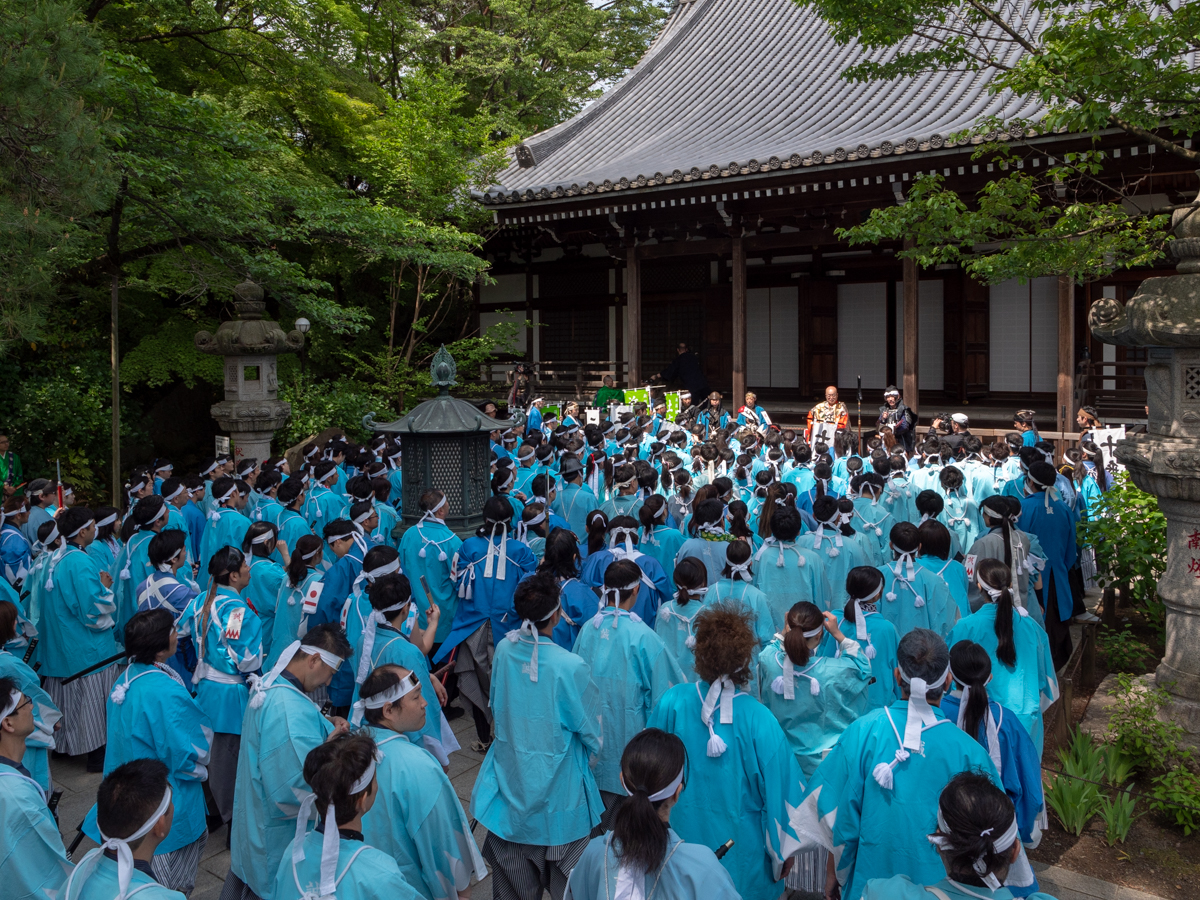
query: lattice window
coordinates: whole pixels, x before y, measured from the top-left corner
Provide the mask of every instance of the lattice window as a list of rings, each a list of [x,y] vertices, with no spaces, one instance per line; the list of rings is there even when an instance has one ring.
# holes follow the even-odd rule
[[[1184,400],[1195,401],[1200,400],[1200,366],[1188,366],[1184,368]]]
[[[539,335],[542,359],[553,361],[590,361],[607,359],[609,353],[608,338],[608,308],[599,306],[581,307],[557,306],[543,307],[539,313],[542,326]]]
[[[539,274],[539,298],[544,299],[553,299],[577,297],[605,296],[609,294],[609,268],[588,268],[578,267],[566,270],[543,272]]]
[[[644,262],[641,268],[641,290],[643,294],[683,292],[704,290],[710,286],[710,265],[707,259],[685,262]]]
[[[462,496],[462,469],[461,446],[459,440],[455,439],[435,439],[430,444],[430,462],[431,482],[430,487],[445,491],[448,498],[448,515],[461,516],[463,511]]]

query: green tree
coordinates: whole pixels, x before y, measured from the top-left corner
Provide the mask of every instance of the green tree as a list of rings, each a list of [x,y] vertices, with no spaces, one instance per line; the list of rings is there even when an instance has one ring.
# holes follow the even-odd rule
[[[1009,91],[1041,106],[1043,115],[1035,121],[983,121],[949,139],[960,142],[983,136],[977,155],[1000,163],[998,177],[976,196],[966,197],[946,188],[940,176],[919,177],[904,205],[873,211],[868,221],[838,233],[853,244],[912,238],[916,246],[904,252],[926,266],[956,261],[984,281],[1053,274],[1092,278],[1118,268],[1147,264],[1162,256],[1171,237],[1171,211],[1196,208],[1191,196],[1153,210],[1125,202],[1137,187],[1104,176],[1104,154],[1095,150],[1052,158],[1045,150],[1023,143],[1028,136],[1063,131],[1095,135],[1104,129],[1118,129],[1194,165],[1200,153],[1183,143],[1200,129],[1200,73],[1190,61],[1200,48],[1200,4],[1106,0],[1085,4],[1067,0],[1035,0],[1026,4],[980,0],[880,0],[866,16],[861,5],[843,0],[797,0],[816,9],[840,43],[859,42],[868,57],[843,73],[855,81],[912,76],[946,69],[989,73],[992,92]],[[1008,162],[1017,155],[1043,154],[1046,167],[1021,170]]]

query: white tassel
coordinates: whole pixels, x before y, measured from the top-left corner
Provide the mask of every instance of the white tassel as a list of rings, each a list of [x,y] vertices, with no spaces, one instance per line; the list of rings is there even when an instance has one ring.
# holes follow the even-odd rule
[[[776,564],[777,567],[784,567],[785,563],[782,549],[780,549]]]
[[[131,580],[131,570],[127,565],[120,573],[121,580]]]
[[[419,552],[419,558],[423,558],[422,559],[426,558],[426,550],[423,546]]]
[[[776,676],[773,680],[771,684],[772,691],[781,696],[784,692],[784,680],[782,676]]]
[[[820,685],[818,681],[814,678],[810,678],[810,694],[815,697],[820,695]]]
[[[869,660],[873,660],[876,656],[876,651],[874,647],[869,642],[864,653]]]
[[[694,635],[689,635],[685,641],[685,645],[687,649],[692,650],[695,648],[696,640]]]
[[[444,550],[439,549],[439,558],[438,556],[439,561],[447,561],[447,555]]]
[[[892,769],[890,765],[886,763],[880,763],[873,769],[873,777],[883,790],[892,790],[894,785],[894,778]]]
[[[712,758],[720,757],[727,750],[727,745],[719,735],[711,732],[707,745],[707,755]]]
[[[894,602],[897,597],[896,593],[894,591],[890,591],[885,595],[886,599],[890,602]]]
[[[882,537],[883,534],[882,529],[877,526],[876,526],[874,530],[877,537]]]
[[[923,597],[919,595],[915,596],[914,606],[917,608],[921,608],[925,606],[925,601]]]
[[[127,693],[127,685],[123,683],[115,686],[110,696],[113,702],[118,705],[123,704]]]
[[[840,550],[836,547],[832,547],[827,551],[827,555],[831,558],[837,558],[840,554]]]

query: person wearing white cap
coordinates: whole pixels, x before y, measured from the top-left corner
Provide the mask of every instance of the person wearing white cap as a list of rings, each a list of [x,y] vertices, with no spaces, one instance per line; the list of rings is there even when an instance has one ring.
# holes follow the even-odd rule
[[[159,885],[150,864],[157,849],[171,832],[174,813],[173,793],[169,783],[167,766],[158,760],[142,758],[128,762],[110,772],[97,791],[97,827],[103,843],[87,853],[71,874],[59,895],[62,900],[129,900],[135,896],[142,900],[183,900],[184,894]]]
[[[139,612],[127,623],[126,648],[130,664],[118,679],[107,701],[108,737],[104,771],[110,773],[125,763],[144,758],[161,760],[167,767],[175,811],[170,832],[160,843],[152,863],[155,878],[166,887],[188,893],[194,889],[198,866],[208,839],[203,782],[207,780],[213,730],[208,716],[198,707],[183,679],[167,664],[176,652],[178,638],[173,614],[162,608]],[[97,827],[97,807],[90,809],[80,829],[98,844],[104,840]]]
[[[471,879],[486,879],[487,870],[472,833],[467,816],[445,771],[409,736],[424,729],[428,706],[417,675],[401,666],[387,665],[373,670],[363,682],[361,700],[367,725],[365,729],[376,741],[381,757],[376,770],[379,792],[374,808],[363,817],[363,838],[395,859],[406,881],[426,900],[469,900]]]
[[[1060,693],[1051,653],[1050,640],[1045,630],[1017,603],[1010,568],[998,559],[986,558],[977,563],[973,577],[986,601],[979,610],[958,622],[948,638],[952,647],[957,641],[968,640],[980,644],[993,660],[993,677],[992,696],[1015,714],[1027,730],[1040,756],[1044,742],[1043,712],[1058,698]]]
[[[222,893],[223,900],[273,900],[275,878],[289,842],[295,837],[300,800],[307,792],[303,773],[308,752],[333,736],[349,730],[344,718],[327,718],[307,695],[327,684],[353,651],[340,627],[335,624],[323,624],[310,629],[303,638],[287,646],[269,672],[253,679],[252,695],[242,725],[242,736],[237,759],[237,788],[231,825],[231,866]]]
[[[314,748],[304,760],[303,777],[313,791],[299,794],[302,801],[293,839],[284,852],[283,863],[273,877],[273,896],[279,900],[310,900],[317,897],[333,900],[419,900],[419,895],[403,876],[395,860],[384,851],[364,842],[363,820],[378,800],[377,768],[380,755],[373,739],[364,733],[344,736]],[[306,830],[314,810],[319,818],[315,831]]]
[[[839,884],[844,900],[859,900],[868,879],[904,874],[921,884],[936,883],[942,873],[939,857],[915,823],[933,819],[938,790],[960,771],[978,769],[997,784],[1000,780],[986,750],[946,718],[938,707],[951,679],[948,650],[944,639],[928,629],[917,628],[902,637],[897,650],[897,666],[892,676],[901,687],[902,699],[887,707],[869,712],[850,725],[813,774],[793,818],[796,829],[831,853],[826,883],[826,897]]]
[[[599,690],[604,744],[596,758],[593,772],[605,806],[602,824],[607,830],[614,807],[624,795],[620,780],[621,753],[628,741],[644,729],[651,712],[663,694],[673,686],[686,682],[686,676],[659,636],[632,611],[639,592],[645,590],[642,571],[633,560],[620,559],[610,563],[605,572],[600,607],[591,619],[582,623],[573,651],[590,665],[593,682]]]
[[[493,897],[505,900],[538,900],[547,889],[553,900],[561,900],[571,868],[576,864],[601,816],[603,804],[589,763],[601,750],[600,697],[587,662],[555,644],[550,636],[561,615],[559,584],[550,573],[538,573],[520,583],[512,603],[520,624],[496,648],[491,681],[491,702],[495,720],[495,739],[480,769],[472,793],[471,813],[489,831],[482,853],[492,867]]]
[[[452,566],[463,542],[444,522],[449,510],[449,499],[442,490],[431,489],[422,493],[418,501],[421,518],[415,525],[406,529],[400,540],[399,549],[403,572],[408,574],[413,594],[418,610],[418,624],[423,630],[428,624],[427,617],[432,603],[438,606],[440,614],[433,640],[435,647],[439,647],[449,634],[454,621],[458,601]]]
[[[670,826],[671,814],[688,783],[688,755],[681,739],[660,729],[645,729],[625,746],[620,762],[621,802],[614,817],[612,833],[592,838],[570,877],[566,896],[572,900],[609,900],[653,897],[668,900],[740,900],[737,888],[711,848],[700,844],[686,843]]]
[[[218,549],[227,546],[240,547],[252,523],[239,509],[241,502],[237,484],[233,478],[224,476],[213,482],[212,510],[206,523],[201,545],[199,563],[198,582],[202,588],[207,587],[209,562]]]
[[[47,792],[23,762],[27,757],[28,742],[37,730],[33,698],[22,693],[13,677],[0,677],[0,880],[5,900],[44,900],[55,895],[72,870],[55,818],[47,805]]]
[[[864,647],[853,637],[842,634],[836,613],[821,610],[813,603],[805,601],[794,605],[786,616],[782,634],[776,636],[759,654],[758,696],[781,723],[805,779],[809,777],[848,725],[867,711],[871,664]],[[827,633],[841,652],[836,656],[819,656],[816,651]],[[825,869],[821,868],[822,881],[808,889],[822,889]]]
[[[981,645],[964,639],[952,645],[950,653],[952,676],[957,689],[943,696],[942,709],[946,716],[968,735],[973,735],[987,751],[1001,778],[1001,784],[1015,806],[1021,840],[1031,849],[1037,847],[1048,824],[1042,777],[1041,754],[1016,714],[990,697],[989,688],[994,669],[990,656]]]
[[[95,535],[95,522],[90,510],[76,506],[63,512],[54,527],[61,529],[65,544],[48,558],[41,597],[42,607],[39,622],[41,671],[45,689],[63,714],[62,727],[56,735],[56,750],[72,755],[89,753],[88,765],[93,772],[101,769],[106,738],[105,700],[117,675],[115,661],[64,684],[65,680],[113,657],[119,648],[115,635],[113,581],[85,551]]]
[[[1008,900],[1017,896],[1026,896],[1031,900],[1056,900],[1052,896],[1038,891],[1028,893],[1028,885],[1036,885],[1030,865],[1022,850],[1012,803],[984,774],[963,772],[954,776],[940,793],[936,813],[937,829],[925,838],[936,850],[938,861],[926,877],[913,879],[904,874],[868,881],[862,894],[863,900]],[[1008,884],[1018,885],[1019,893],[1009,889]]]
[[[717,849],[732,839],[733,846],[721,861],[745,900],[776,900],[784,891],[783,880],[793,864],[787,860],[801,848],[799,833],[794,829],[792,815],[800,802],[803,779],[794,754],[778,721],[752,694],[744,690],[753,677],[751,668],[757,641],[750,625],[750,612],[731,603],[706,603],[694,619],[694,667],[701,681],[674,686],[661,698],[647,725],[679,735],[688,751],[690,784],[673,811],[673,827],[684,840]]]

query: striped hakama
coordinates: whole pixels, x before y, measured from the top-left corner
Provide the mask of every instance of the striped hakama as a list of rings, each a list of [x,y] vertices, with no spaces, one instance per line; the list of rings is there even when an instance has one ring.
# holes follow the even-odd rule
[[[549,891],[552,900],[562,900],[570,873],[583,854],[588,843],[599,831],[598,826],[592,834],[567,844],[555,846],[542,846],[509,842],[491,833],[487,835],[481,853],[491,869],[493,900],[541,900],[544,891]]]
[[[63,715],[61,722],[62,726],[55,737],[57,751],[72,756],[88,753],[107,744],[106,703],[110,692],[123,667],[113,664],[104,669],[64,684],[62,678],[46,676],[44,680],[44,688]]]
[[[223,885],[219,900],[261,900],[232,870],[229,870]]]
[[[195,887],[198,867],[208,840],[208,834],[206,830],[198,839],[174,851],[155,855],[150,862],[155,879],[164,887],[189,895]]]

